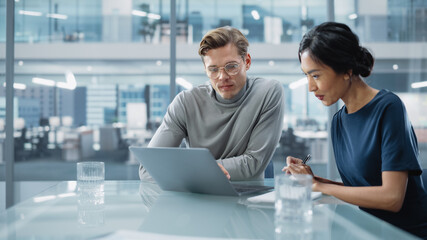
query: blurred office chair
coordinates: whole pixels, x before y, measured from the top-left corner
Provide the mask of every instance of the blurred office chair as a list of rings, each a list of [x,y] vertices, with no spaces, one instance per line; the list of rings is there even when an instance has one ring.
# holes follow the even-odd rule
[[[264,178],[274,178],[274,172],[273,161],[271,160],[267,166],[264,173]]]
[[[119,137],[116,130],[113,126],[109,125],[107,125],[99,127],[99,136],[100,150],[103,151],[109,151],[116,150],[118,149]]]

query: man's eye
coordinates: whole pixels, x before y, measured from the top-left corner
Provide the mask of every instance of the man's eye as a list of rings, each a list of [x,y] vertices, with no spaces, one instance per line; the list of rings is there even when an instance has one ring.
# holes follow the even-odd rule
[[[233,70],[237,68],[239,66],[236,64],[229,64],[231,65],[227,65],[224,67],[228,70]]]
[[[218,68],[209,68],[208,70],[211,72],[218,72]]]

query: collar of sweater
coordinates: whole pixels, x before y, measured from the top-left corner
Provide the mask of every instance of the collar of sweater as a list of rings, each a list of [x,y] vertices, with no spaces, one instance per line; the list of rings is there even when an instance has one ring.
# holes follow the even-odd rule
[[[244,87],[239,91],[237,95],[230,99],[225,99],[220,96],[215,90],[215,96],[218,101],[219,102],[225,104],[230,104],[235,103],[241,99],[244,95],[247,90],[248,86],[248,80],[247,80]]]

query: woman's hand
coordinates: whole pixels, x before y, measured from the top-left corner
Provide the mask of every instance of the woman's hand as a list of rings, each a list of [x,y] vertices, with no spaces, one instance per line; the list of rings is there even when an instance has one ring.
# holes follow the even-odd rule
[[[286,172],[288,174],[308,174],[313,176],[314,179],[314,175],[311,169],[308,165],[302,164],[303,161],[301,159],[290,156],[289,155],[286,159],[287,166],[282,169],[282,171]]]
[[[308,174],[313,176],[314,179],[314,175],[310,167],[311,166],[306,165],[301,163],[302,164],[294,164],[290,163],[286,168],[286,171],[290,173],[291,174]]]
[[[301,159],[290,156],[289,156],[286,158],[286,162],[287,166],[286,166],[281,170],[287,173],[285,174],[291,174],[290,170],[288,170],[288,168],[290,165],[291,164],[302,164],[302,160]]]
[[[281,170],[285,172],[288,174],[308,174],[313,176],[313,181],[312,190],[315,191],[319,191],[318,189],[318,185],[321,184],[313,173],[311,169],[308,165],[301,163],[303,162],[301,159],[289,156],[286,159],[287,164],[288,165]]]

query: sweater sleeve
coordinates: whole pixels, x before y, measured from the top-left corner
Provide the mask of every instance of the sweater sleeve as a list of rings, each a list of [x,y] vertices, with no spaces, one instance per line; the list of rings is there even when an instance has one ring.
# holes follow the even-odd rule
[[[185,110],[183,102],[183,98],[184,94],[180,93],[169,106],[166,114],[160,126],[150,141],[147,147],[179,147],[182,141],[187,135],[185,120]],[[151,177],[141,164],[139,170],[139,175],[141,180],[150,180]]]
[[[283,88],[278,81],[266,95],[262,104],[264,105],[261,111],[257,117],[258,120],[252,131],[251,136],[246,149],[242,155],[217,160],[217,162],[223,165],[230,174],[232,180],[258,180],[264,177],[263,173],[271,158],[279,141],[283,124],[284,106],[284,93]]]

